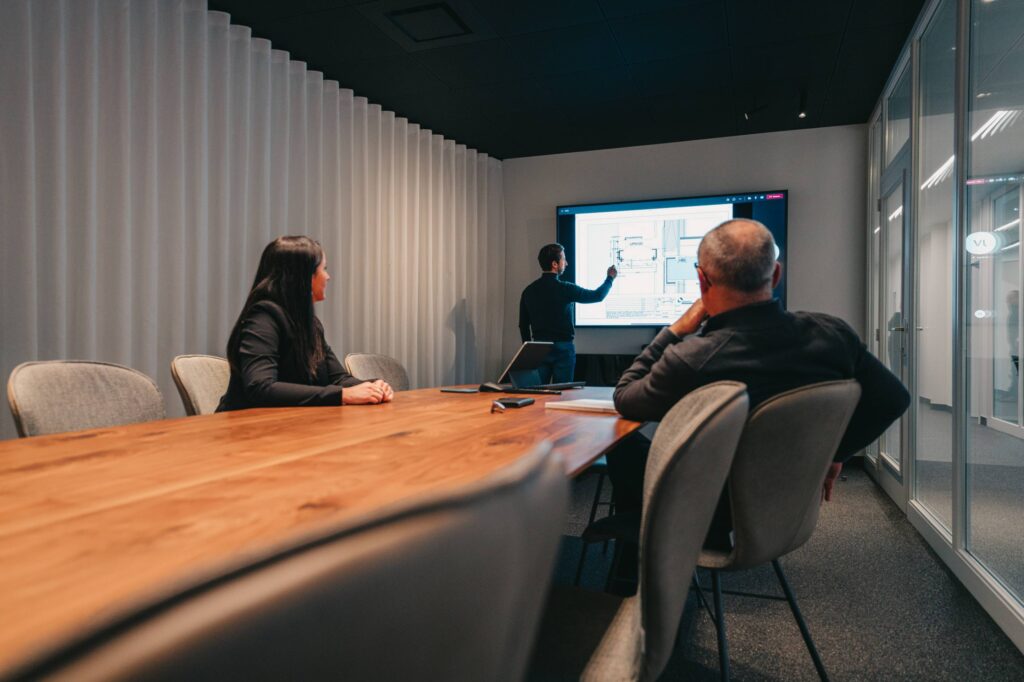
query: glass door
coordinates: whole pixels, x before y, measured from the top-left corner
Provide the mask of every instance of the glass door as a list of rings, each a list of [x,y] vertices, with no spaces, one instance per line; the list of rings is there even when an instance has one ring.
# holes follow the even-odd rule
[[[908,212],[906,173],[905,164],[894,164],[887,171],[883,180],[889,180],[888,184],[883,182],[880,217],[881,221],[880,245],[881,249],[880,288],[882,299],[879,306],[882,318],[879,349],[881,360],[904,384],[908,386],[908,328],[905,311],[906,252],[904,247]],[[899,419],[885,432],[879,442],[879,462],[889,469],[898,484],[902,484],[904,441],[903,419]]]
[[[876,330],[874,351],[881,362],[906,386],[911,387],[910,364],[910,293],[913,289],[910,265],[911,184],[912,112],[912,72],[910,61],[906,57],[899,66],[899,75],[883,101],[881,121],[882,152],[878,186],[877,213],[873,230],[870,258],[874,270],[872,292],[877,297],[869,309],[874,318],[868,325]],[[877,454],[870,466],[876,481],[902,509],[906,509],[909,497],[904,475],[909,447],[909,413],[891,425],[877,442]]]

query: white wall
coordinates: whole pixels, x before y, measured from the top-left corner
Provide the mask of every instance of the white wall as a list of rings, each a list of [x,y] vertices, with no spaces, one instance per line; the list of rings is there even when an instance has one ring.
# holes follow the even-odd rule
[[[506,272],[504,352],[507,357],[519,343],[517,324],[519,298],[522,288],[539,275],[535,256],[540,247],[556,238],[555,210],[557,205],[781,189],[788,189],[789,309],[821,311],[840,316],[863,334],[865,313],[865,219],[864,208],[867,138],[867,126],[855,125],[505,160],[504,165],[504,199],[506,215]],[[577,329],[578,353],[634,353],[654,336],[651,330],[613,330]]]

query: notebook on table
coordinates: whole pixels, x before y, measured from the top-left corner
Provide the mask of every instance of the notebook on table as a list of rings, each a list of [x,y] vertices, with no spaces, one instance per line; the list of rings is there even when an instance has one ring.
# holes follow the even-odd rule
[[[612,400],[594,399],[577,399],[579,400],[557,401],[551,401],[544,404],[547,409],[588,412],[617,415],[618,413]]]

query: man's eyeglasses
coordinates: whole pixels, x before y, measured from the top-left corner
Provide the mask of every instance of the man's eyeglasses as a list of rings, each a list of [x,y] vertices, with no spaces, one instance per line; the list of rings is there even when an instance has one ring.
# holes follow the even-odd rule
[[[711,286],[711,282],[709,277],[707,276],[706,271],[704,271],[698,263],[694,263],[695,270],[702,274],[705,282],[706,286]]]

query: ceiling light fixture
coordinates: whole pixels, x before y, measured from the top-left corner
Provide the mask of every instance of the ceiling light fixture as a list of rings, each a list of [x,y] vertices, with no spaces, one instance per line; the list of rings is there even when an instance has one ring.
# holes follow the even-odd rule
[[[798,118],[803,119],[807,118],[807,101],[806,90],[802,89],[800,93],[799,110],[798,114]]]

